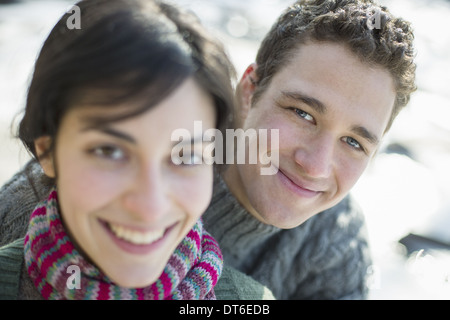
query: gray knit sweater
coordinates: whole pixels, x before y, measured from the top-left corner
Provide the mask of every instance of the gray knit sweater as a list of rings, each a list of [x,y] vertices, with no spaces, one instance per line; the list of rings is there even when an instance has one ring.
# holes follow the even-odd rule
[[[350,196],[334,207],[311,218],[297,228],[291,229],[280,229],[262,223],[252,217],[238,202],[228,189],[222,179],[218,178],[215,183],[212,202],[204,217],[205,227],[218,241],[224,256],[225,264],[240,270],[268,287],[278,299],[365,299],[367,294],[366,279],[367,269],[371,262],[363,214]],[[29,217],[36,204],[45,197],[49,190],[45,183],[41,169],[37,163],[18,173],[0,189],[0,246],[24,236],[27,230]],[[27,174],[33,178],[35,191],[27,178]]]
[[[242,207],[228,189],[224,181],[220,178],[216,180],[213,198],[210,206],[204,217],[205,227],[219,242],[224,258],[225,263],[249,275],[269,288],[277,299],[366,299],[368,291],[366,277],[371,261],[363,214],[350,195],[334,207],[314,216],[298,227],[291,229],[281,229],[265,224],[254,218]]]
[[[45,176],[40,165],[36,162],[29,162],[23,169],[16,174],[5,184],[0,188],[0,246],[8,244],[21,237],[24,237],[26,233],[30,216],[35,206],[47,196],[50,190],[51,186]]]

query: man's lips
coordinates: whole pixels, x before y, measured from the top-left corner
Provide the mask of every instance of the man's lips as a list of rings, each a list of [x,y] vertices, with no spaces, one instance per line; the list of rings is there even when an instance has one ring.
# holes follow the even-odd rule
[[[306,182],[301,180],[301,179],[290,176],[283,171],[284,170],[279,169],[277,174],[279,177],[283,185],[297,195],[302,197],[311,198],[316,196],[322,192],[321,189]]]

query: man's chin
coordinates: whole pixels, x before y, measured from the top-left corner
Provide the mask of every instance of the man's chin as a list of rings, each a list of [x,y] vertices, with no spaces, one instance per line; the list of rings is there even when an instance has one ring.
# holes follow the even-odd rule
[[[315,215],[315,213],[309,214],[298,214],[298,211],[295,215],[291,214],[287,214],[281,213],[275,215],[273,211],[271,212],[263,212],[257,219],[266,224],[282,229],[292,229],[298,227],[310,218]]]

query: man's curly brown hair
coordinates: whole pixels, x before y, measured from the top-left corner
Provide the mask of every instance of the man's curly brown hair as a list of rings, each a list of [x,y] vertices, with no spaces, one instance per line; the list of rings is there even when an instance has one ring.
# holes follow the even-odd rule
[[[288,8],[278,19],[264,39],[259,49],[256,60],[258,66],[256,88],[253,98],[254,104],[271,82],[272,77],[284,66],[288,63],[291,55],[303,44],[309,41],[327,41],[345,45],[364,62],[369,65],[381,67],[387,70],[394,79],[396,98],[390,120],[385,131],[389,130],[393,121],[403,107],[409,102],[411,93],[416,90],[415,79],[415,72],[416,66],[414,62],[415,51],[413,45],[414,37],[411,24],[401,18],[394,17],[387,8],[369,0],[300,0]]]

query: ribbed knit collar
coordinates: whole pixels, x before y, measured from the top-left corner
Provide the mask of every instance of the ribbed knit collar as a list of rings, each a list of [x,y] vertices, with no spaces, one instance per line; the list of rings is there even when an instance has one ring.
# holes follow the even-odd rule
[[[242,206],[231,192],[222,177],[216,176],[212,201],[207,211],[203,217],[205,227],[216,239],[219,243],[225,259],[232,259],[235,266],[248,259],[241,259],[238,257],[247,257],[250,255],[257,254],[257,251],[264,247],[262,244],[281,231],[282,229],[264,223],[258,220],[254,217]]]

